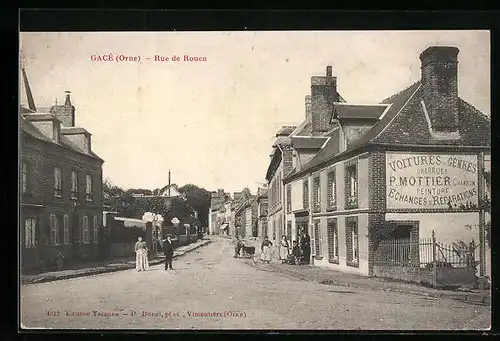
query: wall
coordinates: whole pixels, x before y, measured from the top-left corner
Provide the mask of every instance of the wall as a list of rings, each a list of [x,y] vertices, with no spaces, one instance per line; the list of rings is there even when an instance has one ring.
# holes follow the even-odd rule
[[[353,273],[363,275],[369,275],[368,259],[369,255],[368,242],[368,214],[354,214],[356,215],[337,216],[338,243],[339,255],[339,264],[334,264],[329,262],[328,251],[327,219],[332,217],[321,217],[320,219],[322,238],[323,241],[322,246],[323,257],[319,260],[315,259],[314,264],[318,266],[322,266],[348,273]],[[357,217],[358,221],[359,262],[359,266],[356,267],[347,265],[346,222],[346,217]]]
[[[302,178],[300,179],[295,180],[290,184],[291,186],[291,195],[292,211],[300,210],[303,209],[303,183],[304,179]],[[287,199],[288,198],[285,198],[285,203]]]
[[[95,258],[99,256],[99,246],[93,240],[93,217],[97,217],[98,227],[102,227],[102,164],[100,160],[93,158],[60,145],[38,140],[30,136],[23,134],[21,140],[21,159],[30,164],[31,184],[31,192],[21,196],[22,205],[21,216],[21,237],[24,237],[24,218],[29,217],[39,218],[36,232],[38,245],[36,250],[26,250],[26,267],[35,267],[40,259],[53,257],[59,251],[65,256],[66,261],[70,261],[76,256],[87,258]],[[60,245],[50,245],[49,213],[57,214],[61,216],[68,215],[69,243],[64,246],[63,231],[63,218],[61,218],[60,231]],[[54,167],[60,167],[62,180],[62,197],[54,197]],[[89,233],[91,242],[87,244],[81,244],[82,234],[82,215],[89,215]],[[93,194],[91,203],[85,200],[85,174],[91,174],[93,178]],[[78,175],[78,187],[77,200],[71,199],[71,173],[74,169]],[[36,211],[24,209],[31,204],[44,205],[43,209]],[[77,218],[77,225],[73,224]],[[34,253],[39,253],[35,258]],[[74,202],[78,203],[76,208]]]

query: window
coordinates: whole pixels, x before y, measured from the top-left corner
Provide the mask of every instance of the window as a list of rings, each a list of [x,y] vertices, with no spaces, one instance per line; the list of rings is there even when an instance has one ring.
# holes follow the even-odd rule
[[[359,247],[358,224],[357,217],[351,217],[346,219],[346,243],[347,261],[347,265],[354,266],[358,266],[359,262]]]
[[[22,193],[28,193],[30,190],[30,174],[30,165],[26,162],[22,162]]]
[[[93,189],[92,187],[93,185],[92,180],[92,176],[89,174],[87,174],[86,177],[86,189],[85,200],[88,201],[92,201],[92,193]]]
[[[55,167],[54,170],[54,196],[58,197],[62,197],[62,181],[61,170],[59,167]]]
[[[357,173],[356,164],[352,164],[346,167],[346,208],[357,208],[358,204],[358,192]]]
[[[313,243],[313,249],[315,253],[314,255],[319,258],[323,257],[322,256],[322,241],[321,228],[320,221],[319,219],[314,221],[313,228],[313,238],[314,236]]]
[[[50,230],[50,241],[51,245],[59,245],[60,241],[60,235],[59,220],[58,220],[56,215],[54,214],[50,214],[49,218]]]
[[[308,178],[307,178],[303,180],[303,208],[307,210],[309,209],[309,183]]]
[[[329,211],[337,210],[336,209],[336,205],[337,207],[336,200],[336,185],[335,172],[333,171],[328,174],[328,188],[327,186],[328,194],[328,205],[327,207]]]
[[[332,263],[337,264],[339,263],[338,256],[339,258],[338,239],[338,235],[337,220],[335,219],[328,219],[327,222],[327,230],[328,246],[328,250],[329,262]]]
[[[37,219],[35,218],[27,218],[25,219],[24,228],[24,247],[28,248],[32,248],[36,246],[37,245],[36,238]]]
[[[71,198],[74,199],[78,198],[78,174],[76,171],[72,171],[71,176]]]
[[[291,186],[289,183],[286,188],[286,197],[287,213],[290,213],[292,210],[292,205],[291,190]]]
[[[89,221],[87,216],[84,216],[82,217],[83,221],[82,227],[83,237],[83,243],[90,243],[89,226]]]
[[[69,239],[70,241],[69,234],[69,218],[67,214],[63,216],[63,242],[65,245],[69,244]]]
[[[313,179],[313,212],[320,212],[321,208],[321,204],[320,187],[320,180],[319,176]]]

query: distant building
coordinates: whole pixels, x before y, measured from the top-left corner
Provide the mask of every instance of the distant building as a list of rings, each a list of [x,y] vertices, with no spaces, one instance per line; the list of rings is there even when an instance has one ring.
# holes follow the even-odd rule
[[[257,206],[256,212],[257,222],[257,237],[262,239],[268,235],[267,227],[268,211],[268,199],[267,192],[268,194],[267,188],[259,188],[257,192],[257,197],[255,202]]]
[[[36,107],[29,83],[24,69],[22,68],[21,87],[20,123],[21,136],[20,143],[21,154],[20,161],[20,193],[21,215],[20,220],[21,254],[21,267],[25,270],[43,267],[53,267],[56,257],[59,252],[64,256],[66,262],[84,259],[94,259],[99,257],[102,234],[102,209],[101,194],[103,160],[93,152],[90,133],[83,128],[75,126],[75,108],[71,102],[70,93],[67,92],[64,105],[57,105],[44,109]]]

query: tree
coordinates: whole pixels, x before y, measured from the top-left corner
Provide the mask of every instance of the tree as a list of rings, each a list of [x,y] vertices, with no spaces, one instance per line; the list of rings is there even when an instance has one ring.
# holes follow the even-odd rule
[[[187,184],[178,188],[179,192],[186,198],[188,204],[194,209],[198,212],[198,218],[204,226],[208,226],[208,217],[210,205],[211,197],[211,192],[208,191],[193,184]]]
[[[124,202],[123,198],[125,195],[125,191],[121,188],[115,185],[108,179],[106,179],[103,184],[102,187],[103,201],[103,205],[108,206],[111,211],[121,212],[124,208]]]

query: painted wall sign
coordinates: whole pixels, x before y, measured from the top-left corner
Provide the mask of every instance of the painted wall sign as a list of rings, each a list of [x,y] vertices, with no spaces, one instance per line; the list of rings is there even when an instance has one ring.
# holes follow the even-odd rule
[[[393,208],[430,209],[476,207],[478,203],[478,155],[437,154],[419,153],[388,153],[386,155],[386,188],[387,208]]]

